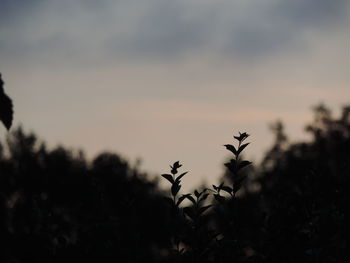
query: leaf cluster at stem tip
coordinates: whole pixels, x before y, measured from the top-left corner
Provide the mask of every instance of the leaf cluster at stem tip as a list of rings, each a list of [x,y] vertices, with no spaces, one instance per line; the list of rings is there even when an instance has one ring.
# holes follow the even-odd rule
[[[173,198],[172,200],[174,204],[178,205],[183,201],[176,203],[176,197],[178,193],[181,188],[181,180],[188,172],[181,173],[180,175],[176,176],[177,172],[178,174],[178,169],[182,167],[182,165],[178,162],[180,161],[176,161],[173,165],[169,165],[171,169],[170,174],[162,174],[161,176],[167,180],[171,183],[171,193]]]
[[[231,152],[234,156],[228,163],[224,163],[230,172],[232,181],[233,182],[232,187],[221,185],[213,188],[217,191],[217,195],[220,196],[220,191],[223,190],[233,196],[238,192],[241,187],[244,180],[246,176],[238,174],[242,169],[250,165],[252,163],[249,161],[240,159],[240,155],[243,151],[250,143],[243,143],[250,135],[245,132],[239,132],[239,136],[234,136],[234,139],[238,141],[238,145],[236,146],[229,144],[224,145],[225,148]],[[214,195],[218,201],[222,201],[222,198]]]
[[[164,178],[171,184],[170,192],[172,197],[165,197],[166,200],[174,210],[175,214],[174,218],[180,220],[175,225],[180,227],[174,235],[174,241],[173,246],[178,255],[183,255],[190,252],[196,253],[200,250],[197,244],[208,244],[201,248],[207,252],[213,241],[216,245],[218,240],[215,238],[221,233],[208,227],[205,223],[207,217],[211,214],[205,212],[212,208],[214,212],[220,213],[224,209],[217,209],[224,207],[227,203],[226,197],[220,194],[223,192],[230,195],[230,198],[235,198],[236,192],[240,189],[245,178],[245,175],[240,175],[239,171],[252,163],[245,160],[241,160],[239,156],[250,143],[242,143],[250,136],[245,132],[233,137],[239,142],[236,146],[229,144],[224,145],[234,156],[229,162],[225,164],[231,173],[233,186],[224,185],[224,181],[217,186],[213,184],[213,189],[206,188],[201,191],[196,190],[192,193],[184,194],[178,197],[181,186],[181,180],[188,172],[178,174],[178,169],[183,166],[177,161],[170,165],[170,173],[160,175]],[[183,222],[192,230],[187,236],[182,233],[181,226],[184,227]],[[216,203],[207,203],[208,197],[212,194]],[[185,199],[189,200],[189,205],[182,207],[179,206]],[[186,247],[180,248],[179,244],[182,242]],[[191,239],[196,241],[191,243]]]

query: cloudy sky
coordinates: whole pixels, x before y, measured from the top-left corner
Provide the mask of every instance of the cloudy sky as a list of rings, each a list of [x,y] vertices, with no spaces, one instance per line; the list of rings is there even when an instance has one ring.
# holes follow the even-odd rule
[[[141,156],[144,169],[156,173],[166,172],[170,163],[179,159],[191,173],[186,182],[191,185],[204,180],[212,184],[222,172],[222,164],[227,155],[221,144],[231,143],[233,133],[244,131],[250,132],[252,145],[245,151],[248,157],[258,160],[271,144],[273,138],[266,125],[277,119],[283,119],[292,140],[303,138],[303,127],[311,118],[311,106],[323,101],[336,111],[349,102],[350,96],[350,16],[350,2],[346,0],[126,0],[0,0],[0,68],[6,84],[5,88],[15,103],[15,123],[35,132],[52,146],[61,143],[72,148],[84,148],[90,157],[103,150],[116,151],[132,161]]]

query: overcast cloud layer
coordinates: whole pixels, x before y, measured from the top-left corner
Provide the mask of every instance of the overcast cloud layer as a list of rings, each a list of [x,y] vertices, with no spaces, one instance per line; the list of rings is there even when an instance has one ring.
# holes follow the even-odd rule
[[[186,162],[188,169],[198,172],[195,181],[211,174],[219,174],[225,153],[219,146],[230,141],[232,131],[247,130],[252,133],[254,142],[250,154],[258,158],[271,141],[267,128],[267,122],[280,118],[285,119],[293,137],[299,137],[304,123],[310,119],[309,107],[323,101],[336,108],[349,101],[350,36],[349,1],[345,0],[169,0],[128,0],[122,1],[102,0],[59,0],[2,0],[0,11],[0,71],[4,76],[8,92],[15,100],[17,122],[35,130],[53,144],[58,142],[83,147],[91,154],[103,149],[116,150],[132,158],[140,156],[145,160],[145,167],[160,173],[171,162],[180,159]],[[165,144],[173,150],[164,149]]]
[[[0,11],[1,21],[1,56],[21,59],[39,57],[47,60],[52,59],[68,60],[89,61],[110,59],[113,63],[115,59],[171,59],[208,52],[232,58],[249,59],[265,58],[277,53],[314,48],[307,41],[307,35],[310,31],[326,34],[346,22],[349,9],[349,2],[345,0],[274,0],[262,1],[258,0],[242,1],[220,0],[216,1],[188,0],[167,1],[163,0],[111,1],[107,0],[101,1],[55,1],[45,0],[13,1],[5,0]]]

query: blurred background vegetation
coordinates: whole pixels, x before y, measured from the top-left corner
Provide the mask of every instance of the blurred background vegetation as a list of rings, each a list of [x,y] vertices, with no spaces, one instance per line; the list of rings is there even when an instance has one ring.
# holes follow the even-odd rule
[[[171,212],[164,199],[165,190],[158,187],[158,182],[116,154],[108,152],[100,154],[89,162],[82,152],[60,147],[49,149],[35,134],[26,132],[24,128],[18,127],[10,132],[7,138],[3,138],[0,147],[0,262],[115,262],[119,260],[126,262],[171,262],[170,248],[172,229],[168,224],[171,220]],[[307,125],[306,131],[312,135],[312,140],[298,143],[290,143],[280,120],[270,126],[276,140],[261,163],[245,170],[249,178],[235,201],[236,233],[228,233],[230,228],[225,227],[225,220],[213,216],[208,223],[213,222],[236,241],[232,254],[236,262],[345,262],[347,243],[345,215],[346,206],[349,202],[349,194],[346,188],[349,182],[350,164],[350,107],[344,107],[341,116],[334,117],[324,104],[314,108],[314,122]],[[223,255],[220,262],[231,260],[230,256]],[[221,180],[228,181],[229,177],[224,173]]]

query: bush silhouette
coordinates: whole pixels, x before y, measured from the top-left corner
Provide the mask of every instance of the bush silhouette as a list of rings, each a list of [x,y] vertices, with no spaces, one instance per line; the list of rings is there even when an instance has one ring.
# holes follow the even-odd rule
[[[241,133],[233,138],[236,143],[223,145],[234,156],[226,163],[227,173],[220,183],[188,193],[181,193],[181,180],[192,174],[182,171],[182,164],[178,161],[172,164],[169,173],[163,174],[163,179],[169,182],[169,189],[163,190],[145,174],[115,153],[100,153],[91,162],[85,158],[83,153],[62,147],[50,149],[32,133],[27,133],[20,127],[12,130],[5,141],[0,144],[0,241],[1,245],[0,262],[116,262],[270,262],[345,262],[347,243],[345,213],[349,198],[347,188],[350,169],[350,107],[345,107],[340,118],[334,118],[327,107],[320,105],[315,108],[315,121],[306,127],[313,140],[307,142],[289,143],[281,122],[272,125],[276,140],[260,166],[255,165],[255,169],[249,169],[251,163],[243,159],[242,154],[248,145],[246,141],[248,134]],[[260,191],[249,191],[252,184],[259,186]],[[253,180],[248,178],[247,173],[256,173]]]
[[[7,142],[1,149],[8,149],[8,155],[3,150],[0,158],[1,230],[1,242],[5,248],[1,254],[1,262],[11,262],[15,261],[24,262],[30,261],[39,262],[57,262],[82,260],[90,262],[126,258],[132,262],[140,262],[147,258],[154,262],[167,239],[166,230],[162,224],[164,217],[164,206],[155,183],[146,180],[146,175],[133,168],[124,160],[115,154],[107,153],[101,154],[95,158],[91,165],[80,155],[61,147],[51,150],[47,150],[44,144],[38,141],[35,135],[25,133],[21,127],[12,132]]]
[[[248,161],[240,159],[240,154],[250,143],[243,143],[245,139],[249,136],[247,133],[240,133],[239,136],[234,136],[234,139],[238,141],[238,146],[228,144],[224,145],[235,157],[225,164],[229,171],[232,179],[232,186],[226,185],[222,182],[219,186],[213,185],[213,189],[194,190],[193,194],[189,193],[178,196],[181,186],[181,179],[187,175],[187,171],[178,175],[178,171],[182,166],[178,161],[173,164],[169,174],[162,174],[163,177],[170,182],[171,186],[170,190],[171,198],[165,197],[172,211],[171,221],[169,225],[172,230],[172,234],[171,257],[174,262],[220,262],[239,258],[239,245],[234,238],[237,226],[236,213],[237,212],[233,203],[236,194],[240,189],[245,176],[240,174],[240,171],[252,163]],[[186,198],[191,205],[183,207],[180,206]],[[225,221],[225,224],[217,225],[217,217]],[[212,204],[206,204],[211,194],[213,198]],[[224,192],[228,198],[223,195]]]
[[[268,216],[264,225],[266,230],[265,241],[268,245],[265,251],[269,251],[266,255],[268,262],[276,262],[285,259],[285,255],[289,255],[289,262],[344,262],[346,245],[345,230],[345,213],[349,195],[345,187],[349,181],[350,167],[350,107],[345,107],[341,116],[337,119],[332,117],[330,111],[324,105],[320,105],[315,108],[315,122],[307,126],[307,131],[312,135],[312,141],[307,143],[303,142],[289,145],[286,150],[275,151],[284,148],[279,144],[283,143],[278,138],[283,131],[279,131],[276,135],[277,139],[274,148],[276,157],[269,160],[269,168],[265,168],[260,177],[261,190],[260,194],[262,204],[265,208]]]

